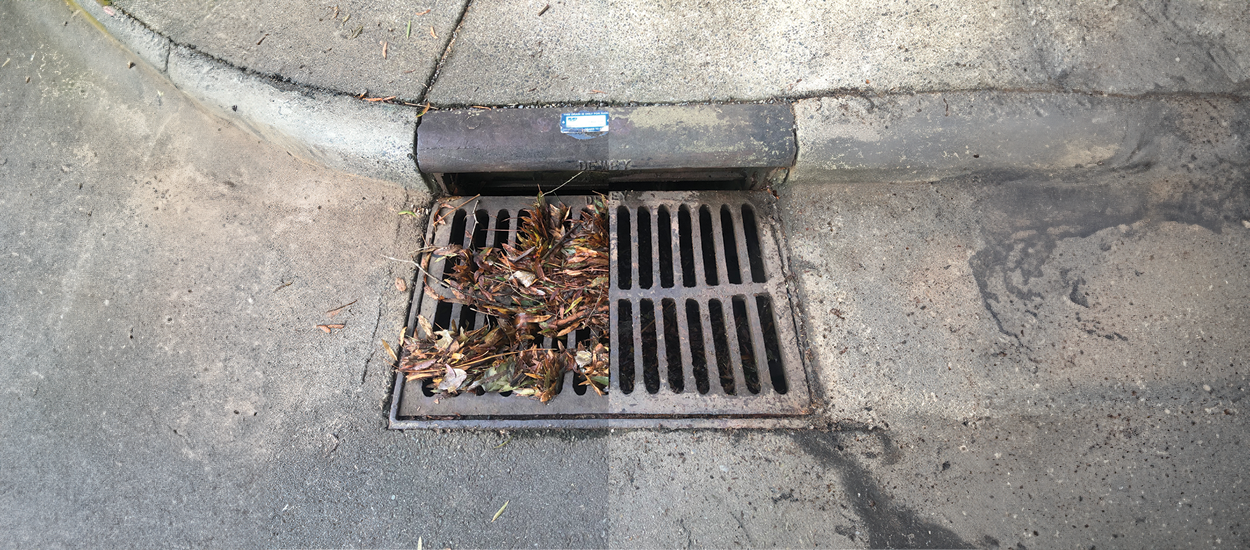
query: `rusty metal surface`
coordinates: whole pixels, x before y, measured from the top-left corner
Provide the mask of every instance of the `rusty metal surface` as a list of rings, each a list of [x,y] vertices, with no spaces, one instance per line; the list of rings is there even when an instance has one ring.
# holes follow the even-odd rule
[[[588,391],[580,395],[571,375],[566,375],[560,394],[546,405],[532,398],[492,394],[435,397],[396,375],[390,418],[391,429],[429,428],[610,427],[775,427],[804,425],[811,402],[786,282],[787,271],[779,232],[772,221],[770,195],[751,192],[657,192],[612,194],[608,201],[611,242],[611,350],[613,364],[607,396]],[[463,215],[446,215],[447,223],[431,228],[427,241],[437,247],[454,241],[471,246],[515,239],[517,213],[533,207],[531,197],[481,197],[462,207]],[[407,326],[416,326],[416,315],[474,327],[486,320],[470,311],[462,319],[460,305],[435,301],[418,290]],[[653,331],[642,325],[642,315],[633,315],[628,340],[621,335],[622,303],[637,313],[644,300],[650,300],[656,308]],[[729,238],[720,219],[706,228],[696,213],[684,226],[678,219],[683,207],[689,212],[725,210],[733,228]],[[637,213],[640,209],[657,214],[650,217],[650,239],[639,239],[638,215],[620,216],[621,211]],[[685,307],[670,308],[671,317],[662,312],[666,299],[676,306],[691,301],[705,313],[696,320],[687,317]],[[622,350],[632,357],[636,382],[622,387]],[[771,337],[766,333],[757,300],[761,295],[771,299]],[[756,246],[750,251],[743,206],[754,213]],[[719,278],[710,280],[701,245],[704,237],[714,244],[708,255]],[[706,312],[711,301],[723,301],[721,327]],[[641,286],[649,262],[639,261],[640,251],[657,251],[649,264],[650,288]],[[648,387],[642,373],[645,362],[654,365],[659,381]],[[740,297],[747,316],[736,319],[729,313],[734,297]],[[670,254],[659,254],[660,227],[668,228]],[[783,387],[774,387],[769,358],[780,364]],[[758,384],[749,388],[745,365],[755,361]],[[727,275],[736,262],[742,282],[731,283]],[[694,367],[699,356],[706,372],[701,385]],[[436,261],[428,268],[431,276],[442,277],[443,266]],[[565,197],[565,204],[585,204],[589,197]],[[719,360],[733,370],[724,376],[716,370]],[[672,265],[667,276],[659,259],[667,257]],[[662,211],[672,215],[665,227],[659,218]],[[762,270],[753,274],[751,253]],[[444,296],[446,291],[434,284],[429,289]],[[675,326],[665,337],[665,322]],[[670,383],[670,376],[681,381],[679,388]],[[725,348],[744,352],[725,355]],[[628,272],[629,285],[618,274]],[[655,336],[644,342],[644,331]],[[630,262],[620,262],[622,250]],[[697,323],[700,336],[691,337]],[[680,341],[671,351],[665,345]],[[687,276],[692,267],[697,276]]]
[[[437,111],[425,114],[417,131],[416,155],[419,169],[426,174],[523,171],[623,171],[670,169],[791,167],[796,155],[793,112],[788,104],[613,107],[598,109],[555,108]],[[609,132],[591,139],[576,139],[560,132],[560,114],[582,111],[607,111],[611,118]]]

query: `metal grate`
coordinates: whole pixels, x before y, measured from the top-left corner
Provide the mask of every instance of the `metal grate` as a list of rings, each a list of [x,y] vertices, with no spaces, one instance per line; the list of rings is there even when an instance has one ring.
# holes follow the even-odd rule
[[[650,192],[612,194],[608,201],[611,238],[611,378],[606,397],[590,392],[567,373],[559,395],[546,405],[530,398],[491,394],[438,397],[418,384],[407,384],[397,375],[390,419],[392,428],[467,427],[726,426],[777,426],[808,413],[810,399],[785,277],[787,268],[766,192]],[[532,197],[483,197],[446,216],[447,223],[431,227],[428,242],[435,246],[456,243],[476,248],[514,241],[520,213],[532,208]],[[440,329],[455,324],[467,329],[486,323],[485,317],[451,302],[433,300],[419,287],[407,326],[413,327],[419,313]],[[436,278],[453,267],[435,262],[428,270]],[[565,197],[565,204],[586,204],[586,197]],[[589,335],[573,333],[566,345]],[[439,285],[431,285],[429,291],[440,292]]]

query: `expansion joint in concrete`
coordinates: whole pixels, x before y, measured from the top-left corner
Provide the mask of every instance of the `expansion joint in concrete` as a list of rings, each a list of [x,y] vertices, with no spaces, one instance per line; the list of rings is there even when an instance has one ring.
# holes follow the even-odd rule
[[[466,15],[473,3],[473,0],[466,0],[464,6],[456,20],[452,31],[449,35],[438,61],[428,77],[417,103],[425,103],[440,73],[451,53],[457,38],[461,30]]]

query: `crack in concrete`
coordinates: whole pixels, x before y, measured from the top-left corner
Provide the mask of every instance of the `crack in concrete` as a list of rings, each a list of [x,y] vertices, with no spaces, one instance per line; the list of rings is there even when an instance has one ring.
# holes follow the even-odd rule
[[[383,313],[383,305],[380,298],[377,307],[377,315],[369,342],[370,349],[372,350],[366,358],[363,367],[360,383],[363,387],[369,371],[369,365],[377,352],[374,342],[377,338],[378,329]]]
[[[472,0],[466,0],[463,9],[457,18],[452,31],[449,35],[438,62],[435,65],[424,86],[420,97],[416,103],[425,103],[434,84],[435,84],[440,73],[451,53],[457,38],[463,25],[464,19],[468,11],[472,5]],[[418,119],[418,126],[420,123],[420,119]]]

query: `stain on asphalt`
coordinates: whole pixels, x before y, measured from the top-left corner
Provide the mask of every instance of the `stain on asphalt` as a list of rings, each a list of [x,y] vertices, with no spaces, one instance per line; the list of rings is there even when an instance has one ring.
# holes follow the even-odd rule
[[[1182,186],[1159,180],[1155,185],[1101,184],[1038,185],[1023,181],[986,186],[978,210],[999,222],[987,222],[985,232],[986,245],[968,260],[985,307],[1002,333],[1023,346],[1021,334],[1004,326],[1004,319],[1015,318],[1021,311],[1036,315],[1029,306],[1058,297],[1045,295],[1029,282],[1046,277],[1043,271],[1062,239],[1087,238],[1107,228],[1132,225],[1143,220],[1153,223],[1174,222],[1201,226],[1220,234],[1227,224],[1236,224],[1250,216],[1250,181],[1236,175]],[[1091,307],[1083,277],[1062,269],[1064,297],[1085,308]]]
[[[841,449],[839,440],[848,434],[803,431],[791,434],[792,438],[802,449],[828,467],[840,473],[846,496],[862,523],[860,535],[866,537],[869,548],[974,548],[952,531],[921,519],[915,512],[895,503],[892,496],[881,489],[868,471],[847,452]],[[897,462],[899,452],[886,433],[868,432],[873,436],[881,439],[887,464]],[[841,528],[836,531],[850,538],[856,531],[851,528]]]

